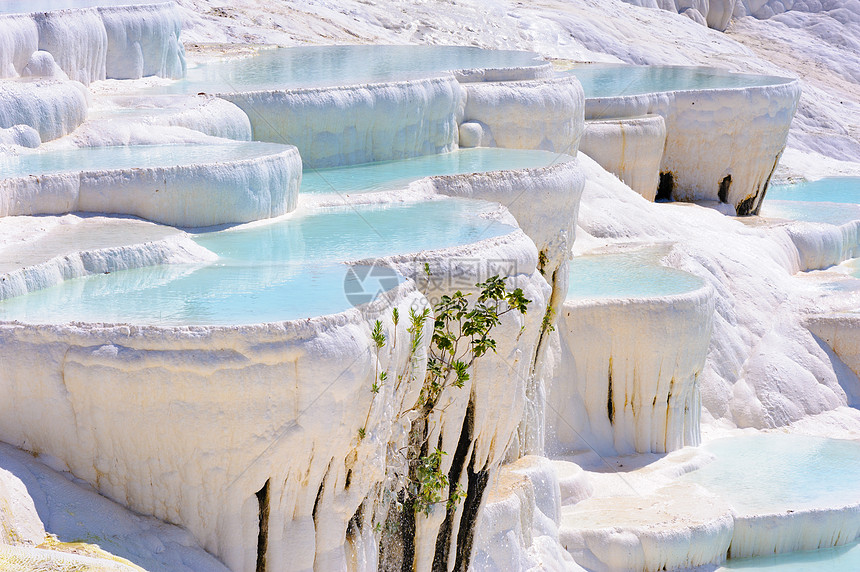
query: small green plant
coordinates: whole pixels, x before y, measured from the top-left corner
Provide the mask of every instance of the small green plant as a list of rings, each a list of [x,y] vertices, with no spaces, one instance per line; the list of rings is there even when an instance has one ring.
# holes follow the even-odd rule
[[[548,258],[547,254],[545,250],[540,250],[538,257],[538,269],[541,275],[545,275],[545,268],[548,262]]]
[[[377,349],[378,350],[382,348],[385,344],[385,335],[382,330],[382,324],[380,320],[376,320],[371,335]]]
[[[463,387],[469,379],[468,371],[477,360],[488,352],[496,350],[496,342],[490,335],[491,330],[499,324],[503,315],[516,310],[525,315],[530,300],[526,299],[521,288],[508,292],[501,277],[495,276],[476,286],[481,290],[474,304],[469,303],[469,295],[458,291],[451,295],[442,296],[434,308],[435,312],[434,332],[428,360],[428,375],[421,397],[421,403],[433,408],[442,392],[448,386]]]
[[[388,478],[382,497],[385,524],[376,528],[387,538],[397,537],[404,551],[382,556],[393,559],[391,568],[400,568],[399,561],[411,569],[414,557],[414,544],[409,535],[415,530],[415,521],[419,514],[429,516],[437,505],[443,504],[450,518],[457,506],[467,495],[460,483],[462,472],[448,474],[443,468],[446,451],[429,443],[432,426],[431,417],[438,407],[442,396],[449,387],[464,388],[469,383],[472,370],[477,360],[496,350],[496,342],[492,335],[493,329],[499,325],[503,316],[511,312],[525,314],[530,303],[520,288],[508,290],[504,280],[497,275],[475,285],[478,292],[464,293],[460,291],[442,296],[434,306],[432,314],[433,333],[427,348],[426,372],[418,400],[414,408],[401,414],[412,418],[407,447],[389,449]],[[398,385],[404,378],[413,382],[421,364],[419,353],[425,343],[423,332],[431,313],[429,307],[417,312],[414,308],[409,311],[410,357],[408,369],[396,376]],[[458,459],[452,464],[462,468],[465,459]],[[425,264],[425,273],[430,276],[429,264]]]
[[[555,327],[552,322],[553,322],[555,315],[555,309],[549,304],[545,313],[542,320],[542,324],[541,329],[542,333],[549,333],[555,331]]]

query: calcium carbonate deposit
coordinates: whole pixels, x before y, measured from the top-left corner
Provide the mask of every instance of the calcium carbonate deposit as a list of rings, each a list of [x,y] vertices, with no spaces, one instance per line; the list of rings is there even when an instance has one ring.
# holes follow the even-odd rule
[[[498,0],[418,1],[12,0],[0,3],[0,570],[200,572],[458,571],[856,570],[860,527],[860,4],[855,0]]]

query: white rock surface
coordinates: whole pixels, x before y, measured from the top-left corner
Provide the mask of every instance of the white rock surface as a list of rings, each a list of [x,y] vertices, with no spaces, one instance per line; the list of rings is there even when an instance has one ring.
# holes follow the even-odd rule
[[[618,496],[609,498],[589,499],[562,509],[560,537],[562,543],[578,563],[592,570],[602,571],[683,569],[723,562],[732,538],[733,522],[730,506],[697,485],[674,483],[652,493],[635,496]]]
[[[531,238],[538,250],[538,270],[552,288],[548,303],[553,310],[550,315],[557,315],[567,289],[568,274],[567,265],[568,254],[574,243],[577,213],[584,184],[583,172],[578,162],[566,157],[559,157],[560,163],[546,167],[522,170],[459,176],[434,177],[429,180],[434,192],[446,195],[482,199],[500,203],[513,215],[521,229]],[[545,368],[549,347],[547,331],[539,339],[528,378],[526,409],[519,429],[517,450],[522,454],[542,454],[545,440],[545,430],[547,394],[551,368]]]
[[[235,105],[225,100],[210,96],[198,96],[119,98],[102,98],[95,96],[89,110],[91,118],[68,138],[55,143],[52,147],[84,147],[175,143],[214,142],[213,137],[245,141],[251,140],[251,126],[247,115]]]
[[[40,544],[44,541],[46,533],[32,500],[23,482],[12,473],[0,466],[0,545],[19,545],[32,546]]]
[[[52,286],[66,280],[83,276],[163,264],[212,262],[217,256],[200,246],[186,234],[173,228],[133,219],[65,215],[61,217],[0,217],[0,228],[5,238],[0,245],[0,300]]]
[[[839,359],[853,371],[855,375],[860,375],[860,316],[849,313],[843,314],[821,315],[813,315],[806,320],[805,324],[815,336],[827,343]],[[860,407],[860,383],[849,383],[844,384],[848,398],[848,405],[855,407]]]
[[[355,86],[223,94],[219,95],[237,105],[248,115],[252,126],[254,139],[296,145],[305,165],[316,168],[398,159],[449,151],[457,147],[458,119],[462,114],[464,92],[452,75],[443,77],[419,80]]]
[[[756,214],[785,145],[789,129],[800,95],[800,83],[787,79],[783,84],[756,87],[681,91],[629,96],[591,98],[586,100],[586,119],[604,119],[651,114],[662,115],[666,125],[666,143],[660,170],[672,176],[672,197],[678,200],[718,200],[734,207],[738,214]]]
[[[439,442],[444,451],[457,451],[442,458],[442,471],[449,472],[456,458],[463,464],[458,481],[474,500],[468,500],[455,511],[451,528],[447,528],[449,545],[447,562],[464,564],[462,551],[473,541],[475,510],[484,502],[486,485],[499,468],[512,444],[518,439],[519,424],[528,403],[530,390],[535,385],[534,366],[543,333],[542,320],[553,291],[538,269],[538,254],[534,244],[521,230],[508,235],[444,251],[386,258],[385,262],[405,275],[414,277],[427,298],[433,302],[457,290],[474,293],[477,289],[470,285],[494,275],[505,277],[509,288],[521,288],[529,303],[527,315],[509,312],[492,332],[497,344],[496,352],[485,355],[471,371],[470,378],[463,388],[452,392],[433,412],[430,422],[430,443]],[[419,519],[415,551],[417,569],[428,569],[433,561],[437,542],[446,538],[439,535],[444,515],[435,510],[429,519]],[[464,538],[457,535],[464,523],[468,524]],[[430,276],[424,274],[424,261],[429,261]],[[468,446],[463,450],[456,445],[468,439]]]
[[[183,76],[185,71],[184,49],[179,40],[181,17],[175,4],[171,2],[155,3],[147,5],[132,5],[97,8],[82,8],[25,14],[0,15],[0,77],[14,77],[23,74],[36,50],[50,53],[58,66],[68,77],[85,84],[107,78],[137,78],[149,75],[177,78]]]
[[[551,428],[547,446],[550,451],[562,453],[588,449],[610,456],[640,452],[669,452],[685,446],[700,444],[699,413],[701,406],[698,383],[709,348],[714,308],[713,294],[709,286],[684,294],[651,298],[567,300],[562,306],[558,329],[562,347],[560,363],[550,386],[547,398],[553,405],[548,415]]]
[[[104,65],[106,78],[125,79],[134,79],[152,75],[169,78],[179,78],[184,77],[186,69],[183,46],[179,38],[182,24],[182,19],[175,5],[171,2],[136,6],[100,7],[99,12],[107,36],[107,46]]]
[[[487,505],[483,508],[475,536],[478,547],[471,569],[478,571],[513,570],[529,571],[546,570],[562,570],[575,571],[582,570],[558,542],[558,529],[561,511],[561,492],[552,462],[543,457],[527,456],[503,467],[488,488]]]
[[[87,116],[87,96],[85,87],[76,82],[38,79],[40,80],[4,81],[0,79],[0,128],[8,129],[18,126],[18,131],[33,129],[38,133],[41,141],[53,140],[68,134],[84,122]],[[29,143],[31,138],[28,134],[19,134],[18,140]]]
[[[466,101],[463,122],[477,122],[482,126],[481,145],[524,149],[537,149],[575,155],[584,128],[583,121],[584,97],[581,86],[575,78],[567,77],[558,79],[515,82],[470,83],[462,84],[466,94]]]
[[[133,215],[153,221],[177,226],[196,227],[235,222],[246,222],[278,216],[296,209],[301,175],[300,158],[295,148],[285,147],[283,151],[248,159],[162,167],[142,167],[94,171],[94,170],[4,179],[0,180],[0,216],[43,214],[60,214],[78,211]]]
[[[68,471],[61,461],[48,455],[33,455],[0,442],[0,502],[1,507],[5,501],[17,504],[18,534],[26,533],[22,526],[27,525],[26,541],[12,542],[12,547],[0,542],[0,566],[11,566],[6,570],[59,570],[63,571],[94,570],[101,572],[139,572],[144,569],[150,572],[227,572],[227,568],[199,547],[186,531],[176,526],[137,514],[101,496],[66,472],[59,472],[42,463],[49,463],[63,471]],[[32,545],[45,541],[45,529],[59,540],[46,542],[37,548]],[[88,549],[81,542],[99,545],[106,553]],[[59,542],[72,543],[64,548]]]
[[[728,554],[733,558],[743,558],[813,550],[852,543],[860,537],[860,505],[855,504],[825,509],[803,509],[771,514],[752,514],[748,512],[735,515],[734,531]]]
[[[396,391],[391,383],[376,400],[369,388],[375,374],[366,318],[355,310],[343,314],[300,322],[229,328],[138,328],[131,326],[3,326],[3,347],[9,369],[3,380],[18,413],[4,413],[0,432],[10,442],[52,454],[105,495],[136,511],[183,524],[206,549],[220,557],[231,570],[255,570],[259,516],[256,492],[270,481],[269,564],[279,570],[301,570],[311,567],[315,557],[337,550],[345,558],[343,543],[349,519],[383,474],[382,460],[392,431],[390,409],[400,410],[406,397],[417,398],[417,388],[406,384]],[[421,296],[403,288],[390,299],[405,313]],[[404,349],[381,356],[385,367],[394,362],[403,369]],[[38,383],[21,383],[17,376],[36,371]],[[314,515],[327,515],[315,542]],[[404,325],[400,327],[398,348],[409,347]],[[118,402],[105,410],[104,395],[113,395]],[[367,426],[367,438],[357,442],[357,428]],[[394,332],[389,318],[384,319],[389,340]],[[164,437],[169,441],[172,455],[163,455]]]
[[[578,149],[593,159],[605,169],[619,177],[626,184],[645,198],[653,201],[656,197],[659,181],[660,169],[666,142],[666,129],[665,120],[659,115],[617,119],[592,120],[585,123],[585,129]]]
[[[56,63],[50,52],[38,50],[31,55],[27,64],[21,72],[21,77],[41,77],[65,80],[69,79],[67,75]]]
[[[204,547],[220,557],[233,570],[255,570],[257,553],[259,491],[266,487],[269,510],[267,564],[279,570],[305,570],[316,562],[342,568],[356,541],[372,557],[377,541],[367,521],[366,539],[361,541],[347,527],[361,504],[380,492],[389,440],[397,450],[407,433],[399,427],[401,413],[413,406],[423,379],[423,366],[416,373],[415,382],[385,384],[375,395],[369,388],[376,375],[368,322],[373,318],[354,310],[317,319],[239,327],[135,328],[109,325],[28,326],[14,323],[0,326],[0,352],[9,355],[0,381],[12,398],[1,403],[11,409],[0,416],[0,436],[15,444],[53,454],[99,492],[145,514],[183,524]],[[467,468],[478,475],[495,471],[515,435],[550,288],[536,268],[538,251],[522,231],[458,248],[386,260],[404,270],[423,275],[423,262],[428,261],[435,276],[459,276],[473,284],[491,272],[509,276],[533,303],[524,319],[510,313],[499,327],[497,355],[487,356],[464,389],[452,389],[447,405],[434,412],[431,441],[455,452],[463,430],[472,438],[462,479],[467,484]],[[408,283],[387,294],[377,303],[388,340],[395,339],[390,313],[395,304],[405,316],[409,308],[427,303]],[[401,321],[396,340],[381,353],[382,367],[405,372],[409,338]],[[420,525],[429,528],[418,537],[419,566],[430,565],[440,513]],[[424,286],[431,298],[451,287],[428,282]],[[473,423],[466,429],[462,423],[467,406],[472,412]],[[495,266],[477,269],[474,260],[495,260]],[[117,400],[109,410],[104,407],[105,394]],[[23,383],[20,376],[35,376],[39,383]],[[164,437],[174,454],[163,456]],[[358,427],[367,427],[364,439],[357,439]],[[454,453],[441,469],[448,472]]]
[[[41,143],[40,135],[37,131],[28,125],[19,124],[9,128],[0,128],[0,145],[13,145],[30,148],[38,147]]]
[[[801,269],[798,249],[783,227],[773,228],[742,224],[717,212],[694,205],[648,203],[583,155],[581,160],[588,177],[580,206],[577,246],[584,248],[630,240],[645,241],[671,240],[683,245],[666,260],[670,265],[700,276],[715,289],[714,329],[703,372],[699,379],[703,408],[703,423],[713,423],[718,420],[731,426],[763,428],[787,425],[804,417],[838,409],[847,403],[847,395],[840,385],[840,372],[802,323],[803,293],[807,288],[791,275]],[[849,413],[846,423],[856,423],[857,416]]]
[[[788,142],[805,153],[817,152],[857,163],[859,108],[854,83],[845,80],[856,67],[858,49],[839,38],[852,38],[830,14],[788,13],[784,21],[743,18],[735,23],[730,36],[714,33],[679,15],[627,6],[615,0],[574,0],[512,6],[498,2],[465,1],[449,5],[441,15],[437,6],[392,0],[374,6],[351,0],[336,2],[317,0],[302,3],[299,9],[258,0],[238,0],[213,12],[208,0],[182,0],[183,6],[198,8],[197,14],[187,10],[191,39],[252,39],[288,43],[303,39],[392,42],[474,42],[480,45],[535,47],[546,54],[564,58],[619,59],[641,63],[713,63],[735,69],[780,73],[779,66],[803,73],[806,89]],[[588,173],[606,187],[604,192],[586,191],[581,242],[585,245],[631,239],[681,240],[683,247],[670,262],[705,277],[715,289],[717,310],[714,338],[702,378],[706,422],[713,425],[775,426],[814,419],[816,428],[841,423],[847,432],[857,423],[856,410],[849,410],[831,357],[800,324],[795,298],[800,288],[790,275],[802,266],[795,240],[788,231],[742,226],[713,212],[690,205],[647,205],[587,161]],[[38,46],[30,41],[31,25],[18,21],[15,30],[0,36],[0,43],[13,41],[1,66],[24,66]],[[304,536],[294,535],[299,546],[315,525],[304,514]],[[373,547],[373,539],[357,535],[352,546]],[[341,547],[339,538],[333,533],[324,545]],[[338,550],[321,550],[322,558],[338,558]],[[821,259],[812,247],[802,255],[808,260]],[[260,483],[248,488],[251,505]],[[850,12],[840,11],[846,27],[850,26]],[[307,565],[306,551],[296,557]],[[815,230],[807,243],[815,245]],[[448,425],[455,425],[453,411]]]

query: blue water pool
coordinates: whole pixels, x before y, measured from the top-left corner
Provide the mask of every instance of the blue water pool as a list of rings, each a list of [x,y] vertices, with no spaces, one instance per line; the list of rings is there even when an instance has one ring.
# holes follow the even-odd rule
[[[770,185],[760,212],[761,216],[811,222],[821,222],[833,224],[842,224],[854,220],[860,220],[860,177],[841,177],[839,178],[829,178],[792,184]]]
[[[703,280],[689,273],[659,265],[659,259],[666,255],[666,250],[661,248],[645,248],[630,252],[576,256],[570,262],[570,276],[567,299],[651,297],[679,294],[697,289],[704,285]]]
[[[765,199],[759,214],[763,217],[784,219],[800,221],[826,223],[838,225],[855,220],[860,220],[860,205],[841,203],[813,202],[773,200]]]
[[[220,257],[211,264],[158,266],[70,280],[56,286],[0,302],[0,319],[44,323],[76,321],[172,325],[199,324],[241,324],[295,319],[339,312],[352,305],[345,292],[353,292],[362,285],[344,282],[356,278],[345,261],[461,245],[510,233],[513,229],[486,216],[497,208],[493,203],[460,199],[444,199],[418,203],[334,208],[290,216],[274,223],[201,234],[194,239]]]
[[[790,184],[771,184],[767,193],[767,199],[786,201],[818,202],[837,203],[860,204],[860,177],[835,177]]]
[[[380,82],[420,77],[452,70],[483,68],[527,67],[547,63],[531,52],[504,50],[488,50],[463,46],[413,46],[353,45],[349,46],[305,46],[264,50],[250,57],[214,61],[187,68],[187,77],[164,87],[153,88],[153,91],[176,93],[217,93],[272,89],[282,89]]]
[[[280,153],[290,148],[283,145],[272,143],[236,141],[214,144],[192,144],[113,146],[27,152],[16,155],[0,155],[0,178],[7,178],[90,170],[128,169],[138,167],[167,167],[181,165],[216,163],[223,161],[236,161]]]
[[[854,543],[850,545],[806,552],[791,553],[774,556],[734,560],[729,560],[718,572],[733,570],[744,570],[750,572],[857,572],[860,568],[860,543]]]
[[[787,434],[759,434],[715,440],[703,446],[705,450],[715,455],[716,459],[702,468],[682,477],[698,484],[721,496],[741,513],[776,513],[794,510],[837,507],[860,502],[860,442]]]
[[[738,74],[715,68],[678,66],[637,66],[617,64],[582,64],[562,73],[576,76],[582,85],[586,98],[609,97],[671,91],[746,87],[783,84],[791,80],[781,77],[744,74]]]
[[[429,176],[543,167],[572,160],[570,156],[544,151],[539,151],[493,148],[473,148],[403,160],[370,163],[344,167],[321,169],[304,169],[301,193],[323,193],[332,192],[357,193],[402,188],[412,181]]]

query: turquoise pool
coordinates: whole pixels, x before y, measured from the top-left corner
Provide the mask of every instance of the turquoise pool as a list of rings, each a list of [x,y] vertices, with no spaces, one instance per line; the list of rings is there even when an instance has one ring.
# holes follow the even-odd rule
[[[689,273],[659,265],[659,261],[666,253],[666,248],[644,248],[629,252],[576,256],[570,262],[570,275],[567,300],[574,300],[594,298],[630,298],[664,296],[685,293],[704,286],[703,280]]]
[[[857,572],[860,568],[860,543],[854,543],[850,545],[813,551],[784,554],[775,556],[733,560],[727,561],[723,567],[719,568],[718,572],[733,570],[744,570],[750,572]]]
[[[791,184],[778,184],[770,185],[767,194],[767,199],[786,201],[820,202],[835,203],[860,204],[860,177],[834,177]]]
[[[301,193],[322,193],[333,192],[358,193],[402,188],[412,181],[429,176],[543,167],[572,160],[572,157],[552,152],[495,148],[473,148],[403,160],[369,163],[343,167],[320,169],[304,168]]]
[[[640,66],[617,64],[582,64],[562,73],[576,76],[582,85],[586,98],[610,97],[672,91],[760,86],[787,83],[789,79],[771,76],[732,73],[718,68],[678,66]]]
[[[770,185],[760,212],[761,216],[811,222],[821,222],[833,224],[842,224],[855,220],[860,220],[860,177],[840,177],[783,185]]]
[[[509,50],[490,50],[461,46],[352,45],[348,46],[307,46],[262,50],[253,56],[215,61],[188,68],[186,78],[152,90],[159,92],[195,94],[199,92],[216,93],[373,83],[415,78],[459,69],[525,67],[546,64],[535,53]]]
[[[715,455],[716,459],[699,470],[691,472],[682,478],[699,484],[722,497],[742,513],[775,513],[795,510],[836,507],[860,502],[860,443],[852,441],[774,433],[718,439],[704,445],[702,449]]]
[[[220,256],[214,263],[149,267],[70,280],[56,286],[0,302],[0,319],[42,323],[70,322],[118,322],[155,325],[242,324],[296,319],[341,312],[352,305],[344,292],[355,289],[346,261],[462,245],[509,233],[513,228],[487,217],[498,207],[493,203],[460,199],[443,199],[418,203],[329,208],[305,214],[294,214],[276,222],[198,235],[194,240]],[[368,288],[389,288],[394,285],[389,279],[382,284],[371,284]]]

